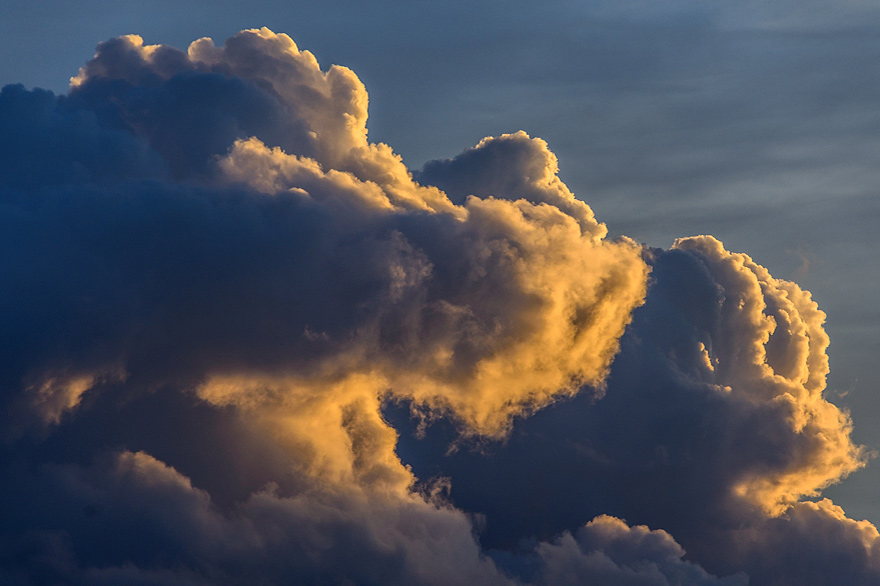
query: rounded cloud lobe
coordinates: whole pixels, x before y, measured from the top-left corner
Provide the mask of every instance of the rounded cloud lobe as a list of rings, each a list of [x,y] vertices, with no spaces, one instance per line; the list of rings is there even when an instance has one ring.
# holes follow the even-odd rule
[[[143,584],[330,583],[383,584],[736,584],[777,570],[762,548],[785,541],[790,564],[813,545],[810,529],[823,524],[842,536],[829,548],[852,556],[854,583],[877,574],[874,527],[850,520],[830,502],[801,502],[860,466],[865,456],[849,440],[849,418],[821,397],[828,368],[822,315],[808,294],[706,236],[678,241],[669,252],[646,250],[628,239],[606,240],[606,229],[557,177],[557,162],[547,144],[522,132],[485,139],[452,160],[431,162],[413,175],[389,146],[367,141],[367,91],[352,71],[336,65],[325,71],[288,37],[263,29],[244,31],[220,46],[201,38],[184,52],[130,35],[103,42],[64,96],[9,85],[0,92],[0,257],[6,278],[0,313],[3,497],[0,574],[9,583]],[[483,520],[485,546],[539,538],[525,549],[484,549],[473,533]],[[419,440],[397,431],[417,425]]]

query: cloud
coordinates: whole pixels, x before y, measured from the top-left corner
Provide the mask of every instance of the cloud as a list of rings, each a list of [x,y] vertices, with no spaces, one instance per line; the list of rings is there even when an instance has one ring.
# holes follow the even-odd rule
[[[196,41],[187,54],[167,47],[146,46],[134,35],[106,42],[72,82],[71,94],[58,102],[99,119],[97,126],[124,127],[167,162],[174,184],[160,173],[161,184],[88,185],[75,203],[55,190],[43,202],[57,214],[87,214],[60,245],[75,254],[81,249],[125,287],[139,309],[127,308],[114,324],[137,347],[116,346],[114,361],[100,368],[137,375],[132,363],[152,352],[172,354],[151,377],[177,363],[178,375],[204,379],[203,397],[235,402],[229,381],[253,375],[256,383],[241,386],[249,404],[254,402],[253,386],[309,388],[356,374],[375,381],[367,396],[389,389],[434,408],[449,408],[478,432],[498,434],[524,405],[538,406],[585,383],[601,381],[632,308],[643,298],[647,268],[633,242],[603,242],[603,229],[555,176],[555,160],[547,156],[544,182],[560,193],[555,202],[581,214],[574,219],[558,207],[487,197],[453,205],[440,190],[417,185],[389,147],[366,143],[366,93],[352,72],[335,66],[323,74],[311,54],[299,51],[290,39],[265,30],[244,32],[219,49],[207,40]],[[15,243],[54,230],[47,214],[30,211],[31,199],[20,203],[36,224]],[[242,138],[270,124],[283,111],[285,132]],[[58,365],[29,376],[56,380]],[[108,275],[90,279],[89,286],[101,288]],[[162,225],[165,215],[174,219],[176,230]],[[538,356],[536,346],[553,352]],[[97,103],[111,105],[96,113]],[[119,221],[131,223],[123,233]],[[162,330],[161,340],[149,331]]]
[[[602,239],[607,233],[605,226],[597,223],[590,207],[576,198],[568,188],[558,177],[558,161],[544,140],[530,138],[525,132],[484,138],[479,144],[450,160],[429,161],[423,169],[415,173],[415,178],[422,183],[439,187],[456,203],[464,203],[468,196],[493,197],[514,200],[522,199],[536,204],[545,203],[556,207],[577,220],[582,230],[591,232],[597,238]],[[511,166],[520,169],[517,173],[510,173]]]
[[[579,529],[575,535],[566,532],[553,543],[542,543],[535,549],[546,565],[544,583],[553,585],[582,584],[587,576],[602,583],[625,585],[646,585],[691,584],[696,585],[733,584],[747,584],[748,578],[742,575],[720,580],[707,574],[701,567],[682,561],[685,551],[663,530],[652,531],[646,526],[629,527],[623,520],[606,515],[600,515]]]
[[[821,562],[812,557],[811,571],[817,583],[830,579],[839,558],[859,559],[852,583],[874,583],[880,569],[867,554],[878,543],[869,522],[856,523],[827,501],[819,505],[804,501],[863,465],[867,454],[850,440],[850,417],[822,397],[828,367],[823,315],[808,294],[791,282],[776,280],[746,255],[727,252],[715,238],[704,236],[678,240],[670,251],[654,250],[651,256],[652,280],[645,304],[637,309],[614,362],[601,401],[584,395],[551,406],[517,424],[507,443],[449,452],[445,448],[454,438],[442,424],[428,429],[422,441],[402,431],[400,451],[418,476],[442,475],[451,479],[451,500],[464,509],[486,515],[486,544],[507,549],[526,537],[543,539],[604,513],[671,532],[692,559],[717,576],[743,571],[758,583],[799,584],[805,576],[784,580],[801,555],[809,558],[815,522],[837,523],[847,539],[822,541],[826,548]],[[777,532],[786,533],[790,556],[784,560],[774,555]],[[527,470],[529,482],[509,482]],[[388,412],[392,421],[400,421],[401,413]]]
[[[327,583],[386,584],[737,584],[772,570],[763,548],[779,535],[808,547],[807,529],[824,523],[846,537],[834,546],[859,562],[854,575],[873,576],[877,565],[866,552],[877,542],[872,525],[853,522],[831,504],[802,502],[862,465],[865,455],[851,442],[849,417],[822,397],[828,368],[824,316],[806,292],[706,236],[679,240],[670,251],[650,250],[627,238],[606,239],[606,229],[558,177],[558,162],[546,143],[523,132],[487,138],[453,159],[432,162],[413,175],[389,146],[367,140],[367,92],[353,71],[336,65],[325,71],[287,36],[264,29],[243,31],[219,47],[201,38],[185,52],[128,35],[102,43],[63,96],[9,85],[0,94],[0,260],[8,280],[0,296],[0,403],[3,407],[0,576],[12,583],[142,584]],[[407,426],[418,426],[424,440],[397,437]],[[447,450],[477,442],[487,451]]]
[[[284,583],[294,576],[299,583],[416,584],[526,584],[504,575],[473,539],[470,519],[459,511],[412,494],[406,498],[366,493],[340,486],[316,486],[293,497],[283,497],[271,486],[252,495],[229,516],[218,514],[205,491],[194,488],[185,476],[145,453],[120,452],[91,467],[44,465],[41,478],[54,490],[33,497],[45,510],[27,519],[31,530],[27,539],[12,550],[19,557],[15,570],[83,584],[236,584],[248,580],[258,583]],[[555,543],[540,544],[532,561],[540,571],[539,584],[566,584],[568,580],[610,579],[615,584],[740,584],[742,579],[717,580],[681,558],[684,552],[666,533],[641,527],[629,528],[620,519],[601,517],[583,527],[574,539],[568,532]],[[67,533],[63,538],[43,528],[63,520]]]

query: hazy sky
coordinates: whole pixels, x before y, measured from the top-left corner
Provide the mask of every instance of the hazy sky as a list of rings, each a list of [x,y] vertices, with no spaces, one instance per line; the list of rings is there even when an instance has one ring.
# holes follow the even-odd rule
[[[119,584],[277,583],[296,575],[303,583],[632,584],[823,584],[849,571],[848,584],[880,584],[880,467],[871,458],[880,449],[878,225],[880,221],[880,7],[870,1],[695,2],[244,2],[149,1],[136,3],[5,0],[0,6],[0,86],[17,83],[0,94],[0,265],[5,276],[0,307],[0,365],[4,434],[0,576],[14,584]]]

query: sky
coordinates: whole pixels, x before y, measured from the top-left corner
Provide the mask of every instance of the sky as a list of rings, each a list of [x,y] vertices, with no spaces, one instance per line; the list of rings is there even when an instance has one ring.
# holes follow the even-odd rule
[[[0,430],[0,582],[12,584],[499,584],[513,585],[880,584],[880,399],[876,396],[880,279],[877,185],[880,173],[880,6],[860,1],[695,2],[301,2],[152,0],[137,3],[5,0],[0,7]]]

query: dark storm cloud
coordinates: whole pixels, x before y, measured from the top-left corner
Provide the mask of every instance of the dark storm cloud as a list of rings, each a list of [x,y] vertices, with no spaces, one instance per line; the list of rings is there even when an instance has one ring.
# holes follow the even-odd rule
[[[848,416],[822,398],[827,368],[824,317],[806,293],[708,237],[680,240],[670,252],[643,249],[629,239],[607,240],[605,228],[557,176],[557,161],[545,142],[521,132],[490,137],[453,159],[428,163],[415,180],[389,146],[367,141],[367,92],[353,72],[337,65],[325,71],[289,38],[263,29],[242,32],[221,47],[201,38],[184,52],[127,35],[103,43],[63,96],[11,85],[0,92],[0,267],[0,357],[4,435],[0,453],[0,578],[13,584],[568,584],[740,584],[772,574],[815,549],[814,527],[838,536],[826,557],[812,556],[811,576],[834,576],[836,560],[851,560],[853,581],[874,577],[876,529],[853,521],[828,502],[802,501],[862,465],[863,453],[851,442]],[[426,436],[398,445],[396,426],[407,427],[413,413]],[[491,457],[468,452],[469,442],[482,442]],[[783,542],[789,547],[778,559],[766,550]],[[485,517],[484,547],[473,531]],[[447,458],[449,441],[464,447]]]

